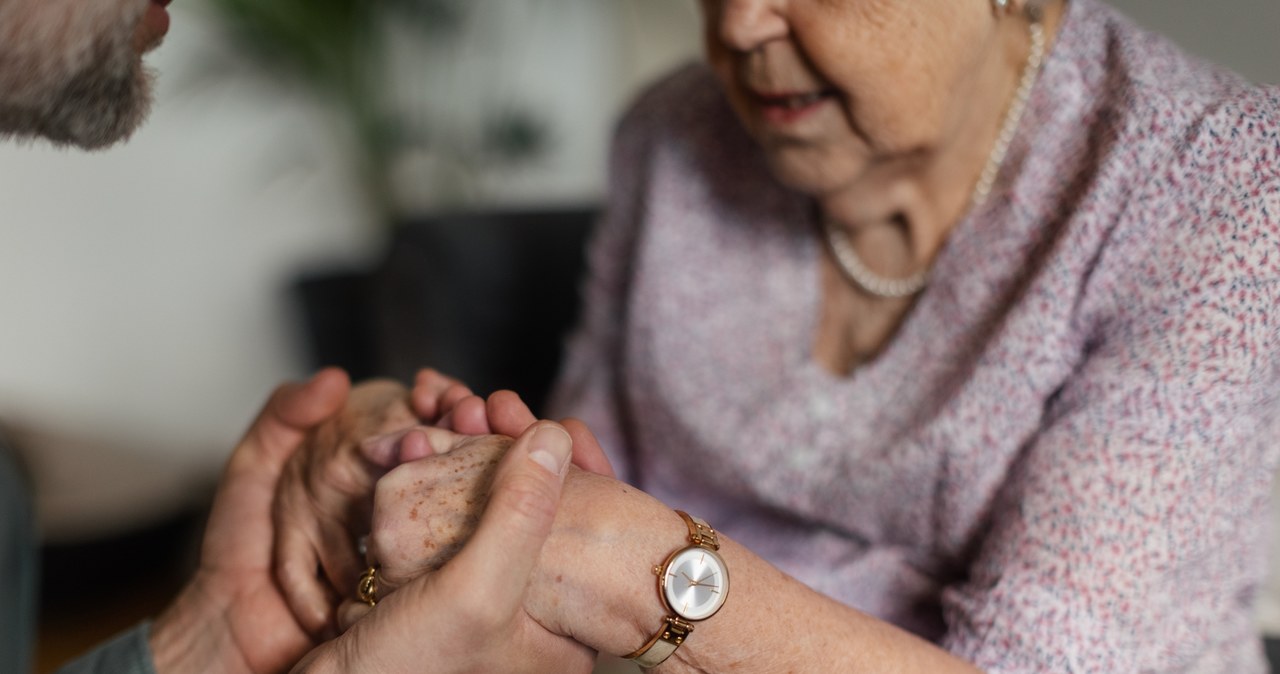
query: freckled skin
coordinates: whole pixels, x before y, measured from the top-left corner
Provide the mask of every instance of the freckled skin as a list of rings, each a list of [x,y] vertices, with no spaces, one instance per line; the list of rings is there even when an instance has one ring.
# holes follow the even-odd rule
[[[479,436],[461,440],[450,452],[407,463],[392,471],[379,482],[375,502],[370,548],[373,557],[381,565],[380,575],[390,590],[419,575],[438,569],[457,553],[475,530],[488,499],[490,486],[500,460],[510,446],[512,440],[504,436]]]

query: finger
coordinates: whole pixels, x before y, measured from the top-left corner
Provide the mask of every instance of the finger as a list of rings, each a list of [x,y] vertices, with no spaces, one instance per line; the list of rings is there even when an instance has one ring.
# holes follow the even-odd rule
[[[536,420],[529,408],[517,394],[511,391],[498,391],[490,396],[487,403],[488,416],[493,432],[513,436],[517,436]],[[562,420],[562,423],[573,439],[573,464],[584,470],[611,477],[617,477],[610,462],[596,438],[583,422],[576,419]]]
[[[402,440],[418,426],[373,436],[364,440],[360,444],[361,455],[378,465],[385,465],[393,468],[400,460]]]
[[[420,426],[393,434],[395,438],[392,450],[395,454],[397,463],[402,464],[437,454],[445,454],[452,450],[457,443],[464,438],[459,434],[451,430],[435,426]]]
[[[495,433],[516,437],[520,435],[537,420],[522,399],[514,392],[507,390],[501,390],[490,395],[487,401],[486,408],[490,426]]]
[[[278,472],[288,457],[297,447],[307,431],[340,411],[345,403],[350,389],[350,381],[345,372],[338,368],[326,368],[317,373],[308,382],[284,384],[276,389],[247,433],[236,453],[250,455],[244,460],[260,462],[259,469],[273,474]]]
[[[415,378],[415,383],[411,396],[411,403],[416,414],[426,421],[433,422],[440,416],[439,405],[441,395],[451,386],[459,383],[456,379],[446,376],[431,367],[419,371]]]
[[[435,450],[431,443],[429,434],[421,429],[412,429],[402,437],[399,447],[399,462],[404,463],[418,460],[435,454]]]
[[[322,546],[318,548],[321,567],[329,581],[327,589],[338,588],[345,597],[355,588],[359,577],[364,568],[363,560],[356,550],[356,545],[352,538],[353,532],[349,532],[345,526],[335,522],[330,522],[329,526],[321,525],[320,532]]]
[[[392,466],[427,457],[437,453],[447,453],[458,439],[457,434],[448,429],[435,426],[417,426],[412,428],[400,430],[370,438],[363,442],[361,446],[362,453],[376,458],[370,460],[386,461]]]
[[[337,610],[337,614],[338,628],[340,632],[345,632],[367,615],[373,608],[363,601],[347,600],[340,605]]]
[[[481,397],[472,395],[460,400],[453,409],[451,413],[452,417],[449,427],[459,433],[467,435],[486,435],[491,433],[485,402]]]
[[[474,395],[470,388],[460,383],[455,383],[445,390],[445,391],[440,397],[438,412],[441,418],[447,416],[462,399]]]
[[[475,588],[477,604],[499,616],[511,615],[520,607],[529,577],[554,521],[564,477],[572,452],[572,439],[559,424],[543,421],[532,426],[516,440],[497,468],[489,502],[474,536],[458,555],[438,573],[447,574],[440,583],[465,583]],[[427,584],[419,582],[414,587],[423,588]]]
[[[573,464],[584,470],[612,478],[616,476],[610,461],[595,436],[583,422],[577,419],[570,418],[560,421],[573,439]]]
[[[277,542],[277,559],[276,570],[279,586],[291,611],[302,627],[313,636],[321,634],[333,624],[332,607],[329,597],[330,591],[325,581],[317,575],[318,561],[311,539],[302,532],[295,529],[280,531]]]

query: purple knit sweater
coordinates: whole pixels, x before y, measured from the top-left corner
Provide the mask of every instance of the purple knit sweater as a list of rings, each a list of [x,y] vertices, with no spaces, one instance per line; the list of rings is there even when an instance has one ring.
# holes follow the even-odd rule
[[[809,200],[778,185],[703,66],[683,69],[645,94],[622,123],[613,153],[610,207],[592,246],[584,323],[572,341],[557,395],[559,412],[580,416],[597,432],[624,478],[669,504],[698,514],[784,571],[830,597],[918,633],[990,672],[1263,672],[1252,612],[1264,569],[1269,487],[1280,451],[1276,409],[1280,388],[1280,95],[1199,63],[1094,0],[1073,0],[998,181],[986,204],[957,224],[936,261],[932,280],[883,354],[846,377],[832,376],[810,354],[819,308],[819,239]]]

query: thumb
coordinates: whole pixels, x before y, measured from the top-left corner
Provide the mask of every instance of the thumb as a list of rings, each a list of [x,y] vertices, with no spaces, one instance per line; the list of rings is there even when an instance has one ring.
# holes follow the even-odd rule
[[[483,578],[484,582],[478,584],[476,603],[494,611],[489,615],[511,615],[522,605],[526,586],[554,522],[565,475],[572,455],[572,438],[563,427],[553,422],[541,421],[527,428],[515,441],[496,471],[488,504],[473,537],[460,553],[438,573],[445,576],[441,582],[459,581],[476,588],[475,578]]]
[[[308,382],[283,384],[275,390],[257,418],[248,430],[236,454],[248,456],[245,460],[256,462],[268,469],[279,469],[308,431],[339,412],[345,403],[351,386],[347,373],[338,368],[327,368],[317,372]]]

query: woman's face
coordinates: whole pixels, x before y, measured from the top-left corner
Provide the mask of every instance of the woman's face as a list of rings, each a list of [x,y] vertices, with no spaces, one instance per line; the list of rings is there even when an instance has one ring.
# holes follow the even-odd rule
[[[701,0],[708,60],[723,83],[734,110],[765,151],[778,178],[794,188],[815,195],[835,191],[861,178],[871,166],[887,160],[929,156],[967,129],[963,103],[975,87],[982,64],[989,62],[997,24],[989,0]]]

